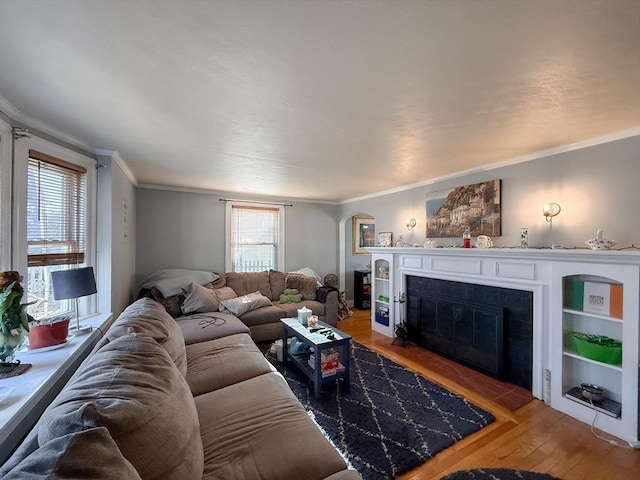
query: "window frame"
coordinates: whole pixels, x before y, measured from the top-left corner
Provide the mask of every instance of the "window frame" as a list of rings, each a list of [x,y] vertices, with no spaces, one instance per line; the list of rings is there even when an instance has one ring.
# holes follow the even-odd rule
[[[11,269],[12,247],[12,228],[11,224],[12,220],[12,164],[11,160],[12,144],[12,130],[10,125],[0,117],[0,203],[2,207],[0,210],[0,271],[5,271]]]
[[[237,201],[228,200],[225,204],[225,272],[233,272],[232,251],[232,216],[233,208],[249,208],[270,209],[277,210],[279,217],[278,222],[279,226],[278,239],[276,258],[276,265],[273,266],[274,270],[285,271],[285,209],[284,205],[280,204],[261,202]]]
[[[85,252],[83,265],[95,267],[96,259],[96,192],[97,185],[96,160],[68,148],[58,145],[32,134],[32,136],[18,139],[13,142],[13,212],[12,229],[13,269],[18,270],[25,277],[28,271],[27,224],[27,185],[29,154],[33,150],[81,167],[86,169],[85,234],[84,242]],[[97,299],[95,295],[78,298],[79,316],[97,313]],[[25,289],[29,288],[25,281]]]

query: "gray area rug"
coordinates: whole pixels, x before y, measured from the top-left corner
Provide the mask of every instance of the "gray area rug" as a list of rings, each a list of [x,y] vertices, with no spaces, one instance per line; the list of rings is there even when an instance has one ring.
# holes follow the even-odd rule
[[[321,400],[315,400],[309,381],[290,361],[284,368],[282,363],[272,360],[273,365],[284,375],[296,396],[324,431],[327,436],[365,480],[392,479],[420,465],[439,452],[494,421],[494,416],[477,406],[357,343],[352,341],[351,383],[349,392],[344,392],[341,381],[323,385]]]
[[[455,472],[445,476],[440,480],[562,480],[558,478],[545,473],[541,473],[514,469],[488,468],[473,469]]]

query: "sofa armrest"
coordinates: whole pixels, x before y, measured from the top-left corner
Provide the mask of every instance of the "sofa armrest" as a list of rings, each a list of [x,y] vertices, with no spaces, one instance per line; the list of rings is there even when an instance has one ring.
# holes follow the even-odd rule
[[[325,317],[324,322],[332,326],[336,326],[338,318],[338,291],[332,291],[328,293],[324,303],[325,305]]]

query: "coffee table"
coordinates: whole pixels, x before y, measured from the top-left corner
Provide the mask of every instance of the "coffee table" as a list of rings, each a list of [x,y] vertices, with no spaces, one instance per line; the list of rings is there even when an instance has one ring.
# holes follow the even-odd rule
[[[332,382],[338,379],[342,379],[345,392],[349,390],[350,348],[351,336],[323,322],[318,322],[319,331],[313,331],[299,323],[298,318],[285,318],[281,319],[283,326],[283,364],[290,360],[314,383],[314,397],[319,400],[322,384]],[[309,365],[310,352],[297,355],[290,353],[288,347],[288,339],[294,337],[301,342],[313,349],[314,358],[312,362],[313,368]],[[322,355],[330,356],[334,351],[338,353],[339,368],[322,371]],[[322,334],[320,331],[330,331],[333,337]]]

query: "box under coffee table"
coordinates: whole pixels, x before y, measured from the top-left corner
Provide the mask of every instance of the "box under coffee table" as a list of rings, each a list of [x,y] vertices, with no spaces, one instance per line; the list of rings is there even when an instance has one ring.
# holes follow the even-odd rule
[[[282,358],[284,363],[290,360],[307,376],[312,380],[314,387],[314,398],[319,399],[322,384],[332,382],[338,379],[342,379],[345,391],[349,391],[350,344],[351,336],[323,322],[318,322],[318,331],[313,331],[298,322],[298,318],[285,318],[281,320],[283,327],[283,354]],[[294,337],[309,347],[305,353],[293,354],[289,352],[288,339]],[[321,331],[330,331],[330,335],[324,335]]]

